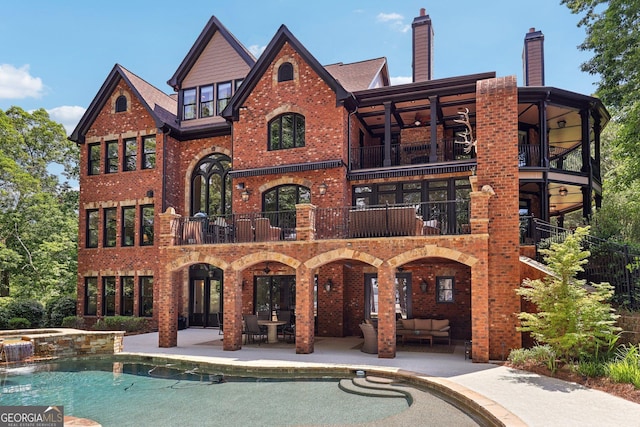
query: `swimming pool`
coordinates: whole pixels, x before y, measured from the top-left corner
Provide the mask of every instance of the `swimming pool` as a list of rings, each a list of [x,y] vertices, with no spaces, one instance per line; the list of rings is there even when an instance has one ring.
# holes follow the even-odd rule
[[[256,426],[374,424],[407,411],[412,396],[398,395],[394,398],[365,396],[341,391],[340,377],[320,376],[316,378],[250,377],[204,369],[199,365],[188,366],[171,363],[149,363],[138,361],[118,361],[99,359],[76,360],[42,363],[0,370],[1,405],[63,405],[66,415],[91,419],[105,426],[147,426],[193,425]],[[477,425],[472,419],[453,406],[433,396],[444,425],[451,425],[451,420],[460,420],[457,425]]]

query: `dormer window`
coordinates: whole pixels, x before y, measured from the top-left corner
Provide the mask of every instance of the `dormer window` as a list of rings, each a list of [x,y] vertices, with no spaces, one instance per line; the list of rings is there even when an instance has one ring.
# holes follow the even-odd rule
[[[185,120],[196,119],[196,94],[197,90],[195,89],[188,89],[183,92],[183,119]]]
[[[126,112],[127,110],[127,99],[124,95],[120,95],[117,99],[115,105],[115,111],[116,113],[121,112]]]
[[[290,62],[286,62],[282,64],[281,64],[279,68],[278,69],[278,82],[290,81],[293,80],[293,66]]]

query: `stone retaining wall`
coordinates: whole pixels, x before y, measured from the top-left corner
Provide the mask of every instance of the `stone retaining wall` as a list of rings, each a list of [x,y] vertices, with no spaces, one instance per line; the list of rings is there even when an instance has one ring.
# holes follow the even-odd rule
[[[626,313],[624,314],[620,314],[617,324],[622,330],[621,337],[619,343],[627,343],[636,344],[636,345],[640,343],[640,313]]]
[[[74,329],[58,328],[54,329],[22,330],[0,331],[0,336],[5,342],[15,340],[32,341],[34,350],[34,357],[70,357],[86,355],[96,355],[120,353],[123,348],[124,331],[87,331]]]

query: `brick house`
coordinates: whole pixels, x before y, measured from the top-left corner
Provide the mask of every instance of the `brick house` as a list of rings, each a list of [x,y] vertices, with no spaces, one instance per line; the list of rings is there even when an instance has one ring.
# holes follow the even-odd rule
[[[600,132],[610,117],[598,99],[544,85],[543,34],[533,29],[524,37],[525,87],[517,87],[515,76],[498,77],[492,72],[432,80],[433,29],[423,8],[413,22],[414,83],[390,86],[386,58],[324,66],[282,25],[257,61],[216,18],[212,17],[168,83],[176,93],[167,95],[120,65],[114,66],[70,138],[81,146],[78,311],[89,323],[110,315],[144,316],[159,330],[159,347],[176,346],[179,323],[200,327],[224,325],[224,350],[239,350],[242,346],[242,314],[287,310],[295,313],[295,352],[313,353],[315,336],[338,337],[360,334],[359,325],[364,319],[377,319],[379,357],[395,357],[397,318],[449,318],[452,340],[473,340],[475,361],[487,361],[523,344],[516,327],[521,301],[514,291],[521,279],[520,253],[526,251],[527,229],[521,227],[520,215],[531,215],[546,220],[580,209],[586,217],[601,201]]]

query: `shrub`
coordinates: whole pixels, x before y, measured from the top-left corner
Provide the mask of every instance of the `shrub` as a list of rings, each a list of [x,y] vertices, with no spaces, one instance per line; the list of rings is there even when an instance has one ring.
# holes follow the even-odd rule
[[[62,319],[61,326],[65,328],[82,329],[84,329],[85,325],[85,323],[84,318],[77,316],[67,316]]]
[[[8,325],[10,329],[27,329],[31,327],[31,323],[28,319],[19,317],[15,317],[10,319],[9,318]]]
[[[526,300],[533,303],[538,311],[534,313],[523,312],[518,315],[522,325],[518,330],[531,332],[532,337],[538,342],[548,344],[563,361],[570,362],[584,355],[595,354],[601,349],[609,349],[617,341],[619,328],[614,325],[617,317],[609,303],[613,293],[613,287],[607,283],[591,284],[592,291],[586,288],[586,281],[577,279],[578,273],[584,271],[582,265],[586,263],[590,252],[581,249],[581,241],[588,233],[588,227],[576,229],[575,233],[567,235],[563,243],[552,243],[550,249],[542,250],[547,264],[553,274],[541,280],[525,280],[522,285],[516,292]]]
[[[8,312],[5,307],[0,307],[0,329],[6,329],[10,326],[8,326],[9,316]]]
[[[603,377],[606,373],[606,363],[600,360],[585,358],[581,358],[575,368],[575,371],[580,375],[593,378],[598,377]]]
[[[50,301],[47,305],[48,317],[48,321],[47,325],[50,327],[58,327],[62,326],[63,319],[70,316],[75,316],[76,312],[76,300],[68,296],[61,296],[56,299]]]
[[[510,352],[508,359],[514,366],[520,367],[524,367],[531,364],[538,365],[544,365],[554,373],[557,367],[556,362],[556,354],[550,346],[546,345],[538,345],[528,349],[515,349]]]
[[[136,332],[144,330],[146,326],[146,320],[140,317],[120,316],[109,316],[98,320],[92,329],[97,330],[123,330],[127,332]]]
[[[6,307],[10,318],[23,318],[29,320],[30,326],[36,328],[42,325],[45,312],[43,305],[39,301],[30,299],[14,299],[8,303]]]
[[[640,345],[634,345],[624,346],[625,345],[619,347],[616,356],[614,360],[606,364],[606,375],[613,381],[619,383],[628,383],[633,384],[636,389],[640,389]]]

